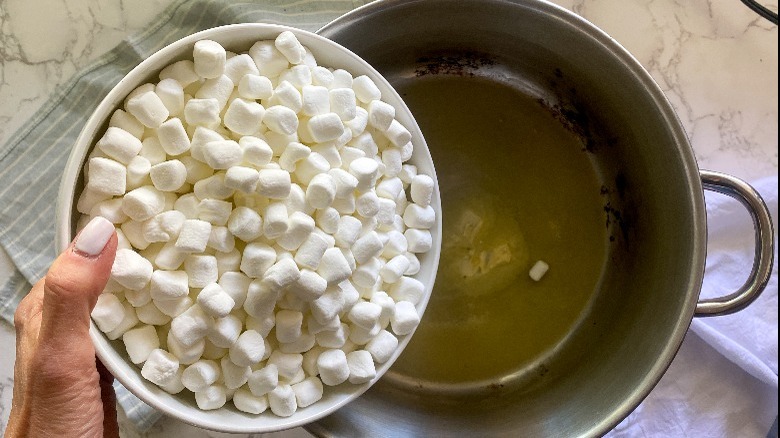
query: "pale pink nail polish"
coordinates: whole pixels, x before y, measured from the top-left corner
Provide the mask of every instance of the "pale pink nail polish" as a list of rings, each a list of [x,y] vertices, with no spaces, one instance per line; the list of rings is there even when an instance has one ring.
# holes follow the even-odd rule
[[[101,253],[104,248],[115,231],[114,225],[109,221],[102,217],[95,217],[86,225],[78,236],[74,246],[75,250],[89,256],[95,256]]]

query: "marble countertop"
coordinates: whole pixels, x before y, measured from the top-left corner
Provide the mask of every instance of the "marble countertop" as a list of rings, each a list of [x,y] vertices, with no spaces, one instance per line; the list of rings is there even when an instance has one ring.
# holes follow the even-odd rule
[[[701,168],[726,172],[749,181],[778,173],[778,28],[751,12],[738,0],[554,0],[553,2],[574,11],[603,29],[623,45],[649,70],[675,108],[689,136]],[[0,0],[0,144],[4,143],[43,104],[56,88],[93,60],[128,36],[140,30],[169,4],[172,0]],[[0,321],[0,433],[7,421],[13,382],[14,339],[13,328]],[[170,419],[163,419],[149,433],[140,435],[123,421],[123,436],[172,437],[185,435],[191,438],[224,435],[199,430]],[[0,284],[10,275],[11,265],[5,253],[0,250]],[[289,438],[309,436],[304,430],[296,430],[270,435]],[[777,0],[764,0],[765,5],[777,11]]]

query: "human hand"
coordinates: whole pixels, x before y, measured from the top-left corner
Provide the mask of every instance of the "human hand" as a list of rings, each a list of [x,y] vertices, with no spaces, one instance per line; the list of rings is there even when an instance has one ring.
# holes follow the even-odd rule
[[[5,437],[118,437],[114,392],[112,386],[113,377],[95,357],[95,350],[89,336],[90,314],[109,278],[117,246],[117,239],[114,226],[108,221],[99,217],[93,219],[55,261],[44,279],[35,284],[28,295],[23,299],[16,311],[14,321],[16,332],[16,356],[12,408]]]

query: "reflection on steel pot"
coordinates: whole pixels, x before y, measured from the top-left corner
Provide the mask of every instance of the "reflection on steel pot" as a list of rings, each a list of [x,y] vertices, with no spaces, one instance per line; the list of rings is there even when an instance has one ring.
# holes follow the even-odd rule
[[[641,65],[611,38],[581,18],[548,2],[528,0],[416,0],[375,2],[343,16],[319,32],[354,51],[375,66],[404,97],[426,137],[439,174],[445,220],[439,279],[422,323],[402,357],[377,385],[346,407],[308,427],[313,433],[328,436],[593,436],[605,433],[635,408],[665,372],[680,345],[692,318],[734,312],[749,304],[764,289],[772,266],[773,229],[764,202],[750,186],[732,177],[698,169],[685,133],[664,95]],[[732,296],[698,303],[706,256],[706,215],[702,189],[720,191],[741,200],[753,217],[756,231],[756,258],[748,282]],[[539,283],[528,279],[528,269],[540,258],[552,266]]]

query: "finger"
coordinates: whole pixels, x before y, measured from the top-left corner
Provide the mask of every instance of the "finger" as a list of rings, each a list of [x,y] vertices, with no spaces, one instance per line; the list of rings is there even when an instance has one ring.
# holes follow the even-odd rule
[[[103,425],[104,437],[119,437],[119,431],[116,408],[116,395],[113,386],[114,377],[105,367],[100,360],[96,358],[96,365],[100,378],[101,397],[103,406]]]
[[[36,348],[40,323],[43,292],[43,283],[41,279],[31,290],[20,303],[14,315],[14,324],[16,332],[16,359],[14,365],[14,379],[12,405],[12,410],[19,416],[28,409],[24,406],[27,395],[29,384],[29,371],[32,358]]]
[[[91,311],[109,278],[116,251],[117,239],[114,226],[104,218],[96,217],[90,221],[73,242],[55,261],[45,277],[43,293],[42,319],[40,333],[41,342],[51,343],[53,347],[58,346],[66,348],[72,343],[89,342],[87,338]]]

